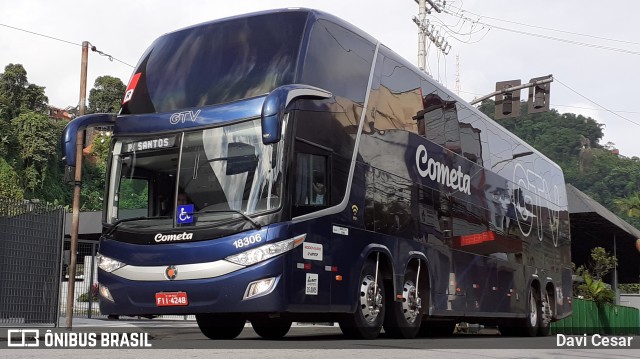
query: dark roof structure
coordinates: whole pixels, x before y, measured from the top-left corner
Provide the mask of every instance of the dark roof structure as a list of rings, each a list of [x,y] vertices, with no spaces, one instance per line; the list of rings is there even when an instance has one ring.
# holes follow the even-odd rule
[[[570,184],[566,185],[570,215],[571,231],[572,260],[577,266],[589,263],[591,248],[596,247],[603,247],[610,253],[616,253],[618,260],[618,283],[638,283],[640,274],[640,253],[635,244],[640,237],[640,230],[623,220],[596,201]]]

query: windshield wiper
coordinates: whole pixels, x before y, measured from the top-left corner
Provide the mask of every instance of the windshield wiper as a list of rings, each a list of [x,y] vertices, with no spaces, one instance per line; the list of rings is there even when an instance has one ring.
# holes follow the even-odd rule
[[[228,212],[240,214],[243,218],[250,222],[256,229],[260,229],[261,225],[259,224],[245,213],[239,210],[231,209],[227,209],[229,210],[203,210],[190,213],[191,214],[195,214],[216,213],[230,213]]]
[[[173,218],[169,216],[164,216],[150,217],[138,216],[140,217],[136,217],[120,219],[114,222],[109,229],[104,235],[107,236],[111,235],[120,224],[126,222],[141,220],[163,219],[169,219]]]

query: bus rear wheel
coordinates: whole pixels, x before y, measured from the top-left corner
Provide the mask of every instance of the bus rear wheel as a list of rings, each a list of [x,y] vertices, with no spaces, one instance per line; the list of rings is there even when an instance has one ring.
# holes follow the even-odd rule
[[[262,318],[258,319],[251,320],[252,326],[255,332],[261,337],[265,339],[281,339],[287,334],[291,327],[292,321],[287,319],[279,318]]]
[[[380,334],[385,314],[384,301],[385,292],[381,273],[376,273],[376,262],[368,260],[363,267],[360,278],[358,291],[359,297],[358,304],[355,313],[348,315],[339,321],[340,327],[344,335],[351,338],[366,339],[374,339]]]
[[[196,320],[199,328],[204,335],[210,339],[234,339],[241,333],[244,328],[246,322],[245,318],[238,314],[217,314],[205,313],[203,314],[196,314]]]
[[[536,289],[533,286],[529,288],[527,303],[527,314],[526,318],[518,319],[503,323],[504,325],[498,326],[502,336],[514,336],[533,337],[537,335],[541,325],[542,315],[542,307],[539,295]]]
[[[388,289],[387,302],[388,303],[384,326],[385,332],[392,337],[397,338],[412,339],[419,333],[421,323],[424,305],[425,290],[426,281],[422,278],[417,278],[417,271],[413,268],[408,268],[404,275],[403,286],[402,301],[394,301],[393,289]]]
[[[541,313],[539,329],[538,336],[548,336],[550,332],[550,326],[552,319],[553,313],[549,293],[546,289],[541,294]]]

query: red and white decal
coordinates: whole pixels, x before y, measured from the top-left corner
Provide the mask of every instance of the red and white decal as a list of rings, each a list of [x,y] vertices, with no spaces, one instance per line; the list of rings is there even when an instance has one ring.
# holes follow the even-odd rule
[[[123,104],[129,101],[132,97],[135,89],[138,83],[141,73],[136,73],[132,78],[126,90],[124,98],[122,102],[122,104]]]
[[[303,243],[303,257],[304,259],[321,261],[323,260],[323,246],[324,245],[316,243],[307,242]]]

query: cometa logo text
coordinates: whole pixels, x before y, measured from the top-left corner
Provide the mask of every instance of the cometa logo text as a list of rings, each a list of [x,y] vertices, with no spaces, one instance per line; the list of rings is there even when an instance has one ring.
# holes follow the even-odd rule
[[[179,241],[192,240],[193,236],[193,233],[188,233],[184,232],[180,234],[174,234],[164,235],[161,233],[156,234],[154,238],[155,242],[168,242]]]
[[[450,188],[470,195],[470,183],[471,179],[469,175],[463,173],[460,165],[457,169],[451,168],[429,157],[426,149],[424,145],[420,145],[417,149],[416,154],[416,164],[419,174],[424,178],[428,177],[432,180],[440,183]]]

